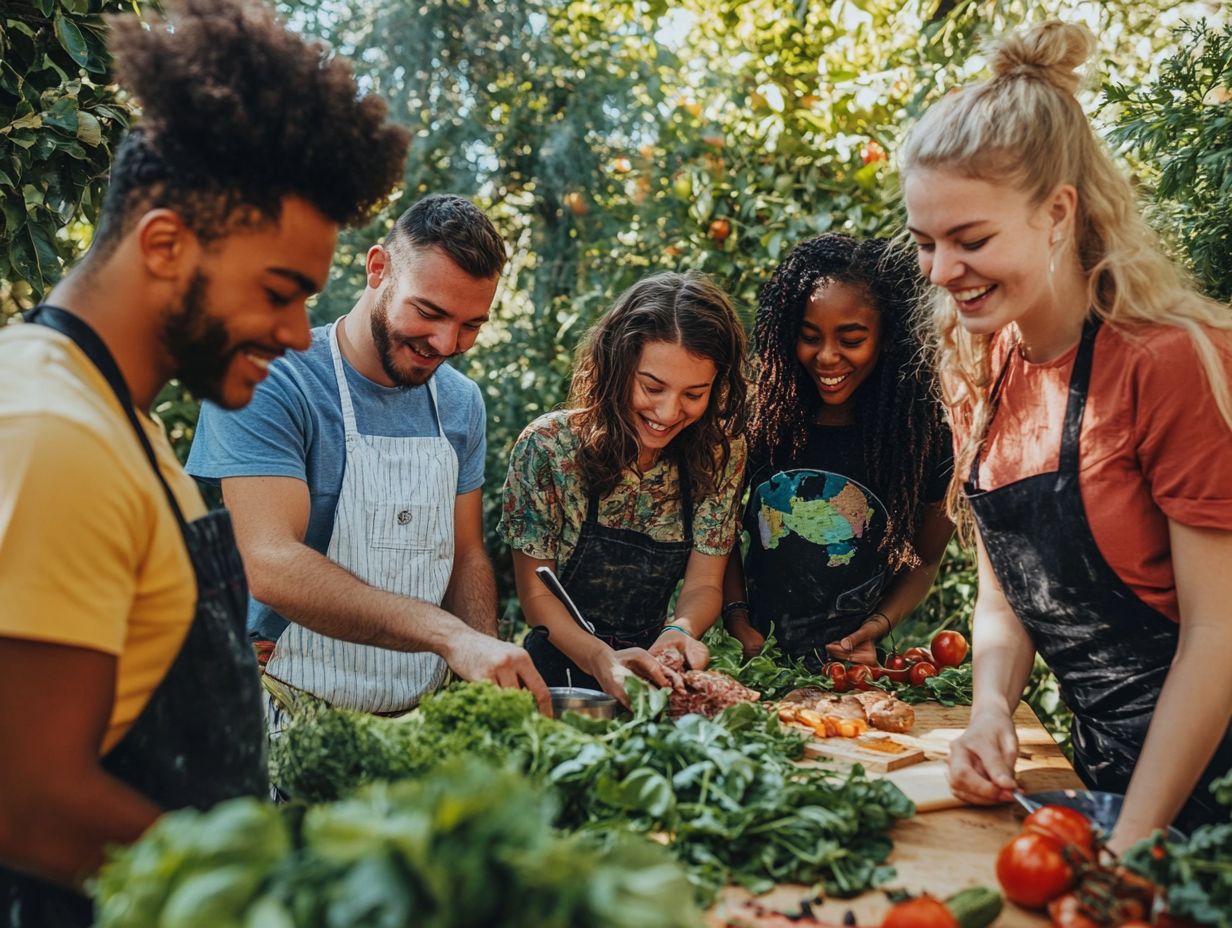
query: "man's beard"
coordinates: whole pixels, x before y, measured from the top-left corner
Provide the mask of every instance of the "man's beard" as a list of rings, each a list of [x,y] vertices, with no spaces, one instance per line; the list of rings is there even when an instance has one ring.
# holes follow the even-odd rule
[[[381,365],[386,375],[395,386],[410,387],[422,386],[430,380],[439,364],[427,370],[418,368],[405,369],[398,366],[394,357],[394,350],[402,344],[410,345],[424,340],[403,339],[392,332],[388,320],[388,308],[392,300],[392,288],[388,288],[378,297],[370,317],[370,328]]]
[[[180,305],[166,316],[162,332],[162,342],[174,364],[174,375],[198,400],[208,400],[225,406],[223,384],[227,370],[238,348],[231,346],[229,334],[223,321],[211,315],[206,308],[206,294],[210,279],[198,269],[189,283]]]

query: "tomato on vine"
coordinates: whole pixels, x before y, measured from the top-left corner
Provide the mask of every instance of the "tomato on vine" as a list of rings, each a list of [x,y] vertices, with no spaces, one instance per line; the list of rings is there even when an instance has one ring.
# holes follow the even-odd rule
[[[1014,837],[1001,849],[996,862],[996,873],[1002,888],[1010,900],[1026,908],[1041,908],[1072,887],[1074,879],[1074,873],[1059,844],[1050,838],[1038,833],[1026,832]]]

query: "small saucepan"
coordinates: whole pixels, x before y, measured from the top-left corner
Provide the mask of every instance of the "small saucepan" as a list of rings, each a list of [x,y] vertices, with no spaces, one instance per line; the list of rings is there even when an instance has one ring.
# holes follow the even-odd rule
[[[594,718],[607,719],[614,719],[620,706],[616,699],[601,691],[587,688],[575,687],[549,687],[554,717],[558,717],[565,711],[571,711]]]

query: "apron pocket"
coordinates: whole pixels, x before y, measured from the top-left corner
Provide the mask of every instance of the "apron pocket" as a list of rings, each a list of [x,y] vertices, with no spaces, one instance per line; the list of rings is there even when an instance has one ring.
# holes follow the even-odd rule
[[[392,503],[377,505],[373,509],[370,539],[372,547],[408,550],[434,548],[436,512],[436,506]]]

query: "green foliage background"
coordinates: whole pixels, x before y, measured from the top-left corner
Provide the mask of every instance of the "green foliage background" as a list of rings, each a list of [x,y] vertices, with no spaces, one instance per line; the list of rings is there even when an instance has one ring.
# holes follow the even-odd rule
[[[415,135],[402,193],[367,227],[344,234],[327,289],[311,308],[316,323],[347,312],[363,286],[362,255],[411,201],[429,191],[461,192],[483,205],[511,244],[512,259],[493,320],[458,366],[481,385],[489,410],[488,521],[493,527],[508,450],[525,423],[564,400],[574,344],[587,326],[625,286],[655,269],[701,268],[730,288],[745,319],[751,322],[758,286],[794,243],[830,228],[859,235],[894,234],[900,226],[892,153],[907,124],[946,89],[980,72],[979,41],[1014,26],[1052,16],[1087,21],[1100,41],[1096,75],[1108,89],[1089,106],[1155,200],[1155,217],[1212,294],[1232,297],[1229,237],[1232,222],[1232,128],[1229,30],[1196,26],[1174,33],[1182,17],[1226,17],[1219,3],[1104,2],[836,0],[829,4],[785,0],[423,0],[280,0],[278,6],[297,29],[324,38],[355,61],[364,89],[379,92]],[[5,198],[0,239],[0,311],[7,318],[36,299],[89,240],[112,148],[131,110],[108,84],[99,12],[149,12],[142,0],[2,0],[0,12],[0,190]],[[970,556],[954,546],[931,597],[903,631],[910,644],[940,624],[967,629],[975,585]],[[196,417],[196,402],[173,383],[156,404],[180,453],[187,453]],[[507,551],[489,535],[504,597],[511,603],[512,584]],[[1057,695],[1047,676],[1038,676],[1034,702],[1047,711]]]

